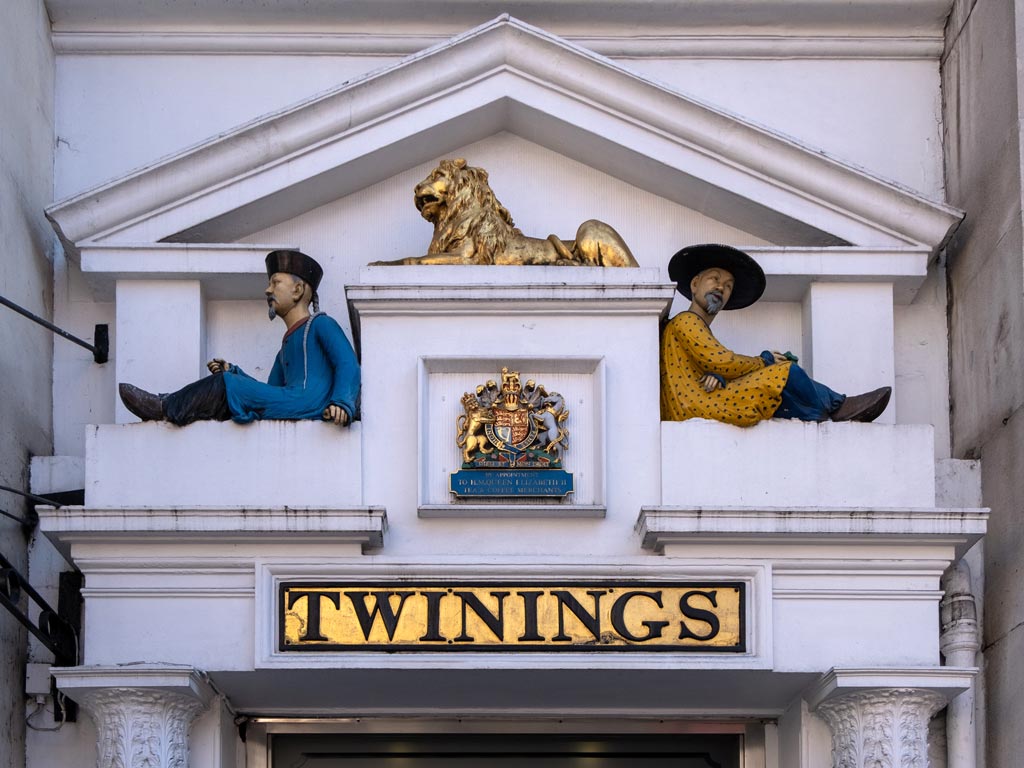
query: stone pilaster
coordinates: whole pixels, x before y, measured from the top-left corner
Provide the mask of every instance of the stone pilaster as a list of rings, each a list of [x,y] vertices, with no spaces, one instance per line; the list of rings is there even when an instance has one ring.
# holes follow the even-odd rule
[[[818,707],[817,712],[829,725],[833,736],[833,768],[929,768],[928,749],[928,724],[931,717],[946,704],[946,697],[933,691],[918,689],[875,689],[853,691],[830,698]]]
[[[61,691],[84,707],[97,725],[97,768],[189,768],[189,731],[194,719],[207,708],[214,696],[213,690],[199,672],[189,667],[153,665],[119,667],[78,667],[53,670]]]

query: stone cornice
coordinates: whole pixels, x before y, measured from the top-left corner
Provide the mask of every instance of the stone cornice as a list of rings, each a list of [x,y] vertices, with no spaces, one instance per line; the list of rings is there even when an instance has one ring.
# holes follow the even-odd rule
[[[264,287],[264,256],[273,249],[297,247],[283,244],[159,243],[134,243],[112,244],[88,242],[79,244],[81,270],[89,282],[102,296],[112,296],[114,283],[119,280],[171,280],[194,279],[201,281],[207,298],[249,299],[260,294]],[[930,252],[926,247],[871,248],[867,247],[833,247],[815,248],[748,246],[738,245],[757,259],[770,280],[764,299],[768,301],[800,301],[811,282],[891,282],[894,287],[894,298],[897,304],[910,304],[927,274]],[[427,272],[405,267],[397,271],[392,268],[364,268],[360,278],[367,283],[407,284],[411,273],[428,285],[439,267],[426,267]],[[496,273],[491,267],[483,267],[485,272],[469,273],[466,267],[448,267],[461,281],[470,274],[479,275],[481,284],[487,284],[510,273],[507,267]],[[538,268],[531,267],[523,274],[530,279],[539,274]],[[594,283],[612,282],[615,276],[607,275]],[[567,273],[561,268],[557,268],[560,281]]]
[[[702,544],[725,541],[738,544],[763,545],[775,542],[838,544],[861,542],[882,545],[946,544],[955,547],[960,556],[984,535],[988,517],[988,509],[891,508],[759,508],[643,507],[634,528],[645,549],[658,551],[670,544]]]
[[[817,59],[937,59],[943,51],[942,34],[872,34],[798,33],[785,29],[771,29],[742,34],[727,30],[708,30],[701,34],[668,34],[655,30],[643,35],[594,34],[566,35],[566,39],[604,56],[626,59],[759,59],[764,60],[812,58]],[[407,56],[446,40],[447,35],[410,32],[406,34],[330,32],[196,31],[59,31],[52,34],[53,46],[59,55],[246,55]]]
[[[710,34],[732,29],[758,33],[844,35],[941,36],[952,0],[907,0],[897,3],[875,0],[804,0],[798,4],[784,0],[692,0],[683,5],[673,0],[645,0],[642,13],[637,13],[635,2],[551,0],[541,3],[507,0],[395,0],[384,5],[374,0],[277,0],[270,4],[256,0],[192,0],[186,12],[172,2],[127,5],[117,0],[48,0],[47,8],[55,33],[107,30],[129,32],[145,29],[165,31],[221,30],[255,32],[277,30],[374,36],[385,27],[390,38],[415,34],[448,36],[504,11],[565,35],[596,36],[626,25],[638,36],[673,33]]]
[[[919,668],[882,668],[876,669],[860,668],[832,669],[805,693],[804,697],[812,711],[829,701],[847,694],[888,689],[906,689],[935,692],[948,700],[969,689],[977,672],[976,668],[936,667]]]
[[[172,664],[152,664],[139,663],[110,666],[53,667],[51,671],[58,683],[58,687],[72,698],[110,689],[142,689],[175,694],[194,700],[205,709],[216,695],[203,673],[189,666]]]
[[[266,544],[310,540],[357,544],[365,549],[381,547],[387,528],[387,512],[379,506],[343,509],[284,507],[261,509],[230,507],[119,508],[53,507],[39,506],[40,528],[67,560],[71,563],[71,546],[78,542],[143,540],[151,542],[217,541],[224,544],[243,543]]]
[[[874,177],[793,140],[686,97],[590,51],[504,15],[441,44],[298,105],[273,114],[53,206],[46,211],[71,254],[80,242],[230,241],[350,193],[499,130],[508,130],[636,185],[775,242],[810,245],[922,246],[934,253],[963,218],[961,212]]]

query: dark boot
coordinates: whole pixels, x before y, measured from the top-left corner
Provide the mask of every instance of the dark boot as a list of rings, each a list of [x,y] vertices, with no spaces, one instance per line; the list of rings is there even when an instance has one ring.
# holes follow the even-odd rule
[[[831,421],[846,421],[871,422],[880,416],[885,409],[890,399],[891,393],[891,387],[882,387],[867,393],[847,397],[843,403],[830,415]]]
[[[161,396],[148,392],[128,383],[120,383],[119,388],[120,398],[128,410],[143,421],[159,421],[165,419],[163,400]]]

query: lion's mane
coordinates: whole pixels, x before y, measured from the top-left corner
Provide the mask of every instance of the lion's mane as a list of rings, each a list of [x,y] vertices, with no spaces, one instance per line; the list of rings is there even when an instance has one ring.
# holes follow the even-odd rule
[[[482,168],[467,166],[464,160],[441,160],[437,170],[448,180],[444,212],[442,219],[436,223],[435,233],[428,250],[428,254],[443,253],[454,249],[454,245],[468,238],[475,243],[474,264],[493,264],[497,255],[502,254],[511,238],[521,234],[508,211],[497,199],[489,185],[488,173]]]

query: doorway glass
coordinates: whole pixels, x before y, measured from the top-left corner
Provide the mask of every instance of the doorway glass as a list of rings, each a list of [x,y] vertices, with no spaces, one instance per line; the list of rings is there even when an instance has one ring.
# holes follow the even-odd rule
[[[721,735],[659,734],[642,735],[558,734],[475,734],[445,734],[304,735],[286,734],[273,736],[273,768],[740,768],[741,736],[734,734]]]

